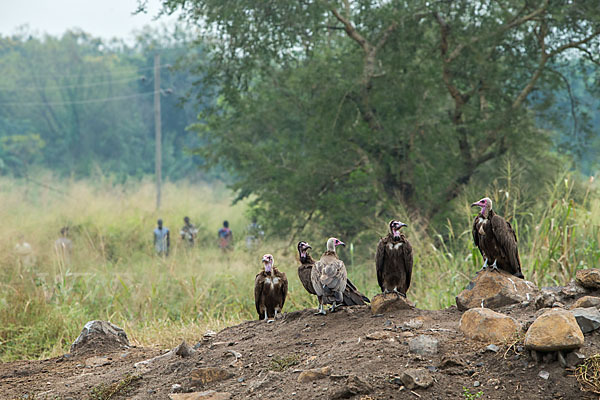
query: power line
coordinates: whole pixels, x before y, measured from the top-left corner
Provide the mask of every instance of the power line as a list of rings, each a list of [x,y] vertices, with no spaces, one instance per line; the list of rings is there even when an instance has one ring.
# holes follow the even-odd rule
[[[0,103],[0,106],[15,106],[26,107],[30,106],[51,105],[66,105],[79,104],[100,103],[110,101],[124,100],[139,97],[150,95],[157,93],[154,91],[148,91],[150,92],[145,92],[134,94],[104,98],[99,98],[82,100],[70,101],[48,102],[6,102]]]
[[[139,76],[135,77],[118,80],[109,80],[89,83],[83,84],[78,84],[57,86],[35,87],[22,87],[9,89],[0,87],[0,91],[20,91],[18,92],[27,91],[33,91],[54,90],[70,88],[79,88],[100,86],[107,85],[117,84],[137,81],[143,78],[143,76]]]

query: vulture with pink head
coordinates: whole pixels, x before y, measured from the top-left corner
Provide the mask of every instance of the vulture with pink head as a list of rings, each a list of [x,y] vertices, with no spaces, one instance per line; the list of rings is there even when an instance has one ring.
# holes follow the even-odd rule
[[[408,240],[401,231],[401,228],[408,226],[404,223],[393,219],[389,224],[390,231],[386,237],[380,239],[377,247],[376,256],[376,268],[378,283],[383,293],[393,292],[401,296],[405,297],[411,282],[413,263],[413,259],[412,248]]]
[[[272,322],[282,310],[286,299],[288,288],[288,283],[286,275],[275,267],[272,254],[265,254],[262,259],[264,268],[260,273],[256,275],[254,293],[256,310],[260,319],[268,320],[266,322]]]
[[[521,264],[518,252],[517,240],[516,235],[509,222],[494,212],[492,208],[492,202],[490,198],[485,197],[477,202],[473,203],[472,207],[480,207],[481,211],[474,219],[472,231],[474,243],[479,249],[484,259],[484,263],[482,270],[487,269],[490,262],[492,270],[503,270],[519,278],[524,278],[521,269]]]
[[[299,254],[300,264],[298,268],[298,275],[300,280],[307,292],[313,295],[316,295],[313,285],[311,276],[315,261],[309,253],[309,250],[313,248],[305,241],[300,241],[297,246]],[[343,295],[342,305],[346,306],[359,305],[364,305],[370,302],[369,298],[363,295],[349,279],[347,279],[347,283]]]
[[[337,305],[341,304],[343,300],[343,293],[347,285],[347,272],[344,262],[338,258],[336,251],[336,247],[340,245],[345,246],[345,244],[338,239],[333,237],[328,239],[325,253],[321,256],[320,260],[316,262],[311,272],[311,279],[313,287],[319,301],[319,309],[317,314],[326,314],[324,308],[324,304],[331,304],[330,312],[334,312]]]

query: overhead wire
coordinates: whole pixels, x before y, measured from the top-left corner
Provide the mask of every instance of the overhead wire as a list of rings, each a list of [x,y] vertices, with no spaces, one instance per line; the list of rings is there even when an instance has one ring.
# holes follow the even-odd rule
[[[104,102],[113,101],[123,100],[150,95],[160,92],[162,92],[165,90],[161,90],[157,91],[151,91],[127,95],[119,96],[115,96],[104,98],[97,98],[81,100],[70,101],[44,102],[0,102],[0,106],[14,106],[25,107],[30,106],[53,105],[66,105],[79,104],[100,103]]]

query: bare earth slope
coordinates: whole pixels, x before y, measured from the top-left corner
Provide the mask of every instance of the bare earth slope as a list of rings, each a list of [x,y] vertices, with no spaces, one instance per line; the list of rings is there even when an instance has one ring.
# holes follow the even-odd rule
[[[125,399],[168,399],[174,384],[182,385],[177,391],[205,391],[228,392],[232,398],[315,399],[349,398],[364,399],[422,398],[427,399],[465,399],[464,388],[475,394],[481,390],[484,399],[585,399],[598,397],[581,391],[573,373],[564,369],[555,361],[535,363],[526,351],[500,344],[499,352],[485,351],[486,344],[466,339],[458,330],[461,313],[454,307],[445,310],[429,311],[414,309],[373,316],[368,306],[354,306],[323,316],[313,315],[314,310],[294,311],[272,324],[258,321],[251,321],[225,329],[212,338],[200,341],[190,356],[169,355],[152,362],[149,366],[135,368],[134,363],[165,353],[159,350],[139,348],[96,348],[85,352],[42,361],[21,361],[0,365],[0,399]],[[430,388],[409,390],[397,379],[407,368],[427,368],[434,380]],[[439,340],[437,355],[419,356],[409,351],[408,341],[422,334]],[[536,310],[532,305],[525,308],[509,307],[499,310],[527,324],[533,320]],[[329,376],[304,383],[297,381],[301,370],[330,367]],[[600,334],[595,331],[585,335],[585,345],[579,351],[587,356],[597,353],[600,346]],[[197,368],[216,367],[223,369],[211,374],[199,374]],[[202,377],[220,375],[224,379],[202,384]],[[366,338],[376,332],[385,338],[376,340]],[[541,370],[549,373],[548,380],[538,376]]]

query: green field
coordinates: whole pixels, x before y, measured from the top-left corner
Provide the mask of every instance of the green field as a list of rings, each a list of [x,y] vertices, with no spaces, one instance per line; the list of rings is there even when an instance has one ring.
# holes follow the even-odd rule
[[[35,179],[43,184],[6,178],[0,179],[0,216],[3,222],[0,244],[4,256],[0,262],[0,361],[54,356],[64,353],[87,321],[93,319],[109,320],[125,329],[132,343],[147,346],[171,347],[183,338],[194,344],[206,329],[216,330],[255,317],[252,280],[261,267],[261,256],[268,252],[274,255],[276,265],[288,275],[289,293],[284,312],[315,306],[316,302],[304,291],[296,275],[296,239],[271,235],[255,249],[247,250],[243,239],[248,222],[245,203],[232,204],[232,195],[222,184],[192,184],[185,181],[165,184],[162,209],[156,213],[154,185],[148,181],[114,185],[108,177],[82,181],[68,181],[42,176]],[[516,193],[493,188],[487,193],[496,200],[495,208],[500,214],[509,217],[518,234],[524,276],[540,285],[565,284],[574,274],[575,269],[598,266],[600,255],[600,202],[593,180],[579,185],[578,194],[574,194],[574,183],[566,175],[547,187],[547,195],[534,204],[521,208]],[[476,198],[463,200],[464,223],[458,226],[429,227],[427,231],[420,223],[399,215],[409,226],[406,232],[414,248],[415,269],[409,296],[420,308],[441,308],[453,304],[455,296],[479,267],[481,260],[472,244],[470,229],[474,211],[467,206]],[[378,237],[386,232],[388,222],[374,219],[369,230],[362,233],[341,254],[356,285],[370,297],[378,292],[373,260]],[[152,247],[152,231],[159,216],[172,231],[172,253],[166,260],[155,256]],[[198,246],[187,250],[176,235],[186,214],[200,227]],[[216,232],[224,218],[229,220],[236,239],[235,251],[224,255],[217,247]],[[63,260],[53,247],[61,226],[69,226],[74,247],[70,260]],[[36,259],[33,265],[24,265],[14,251],[20,233],[32,245]],[[302,238],[312,244],[317,258],[324,247],[326,236],[312,234]]]

